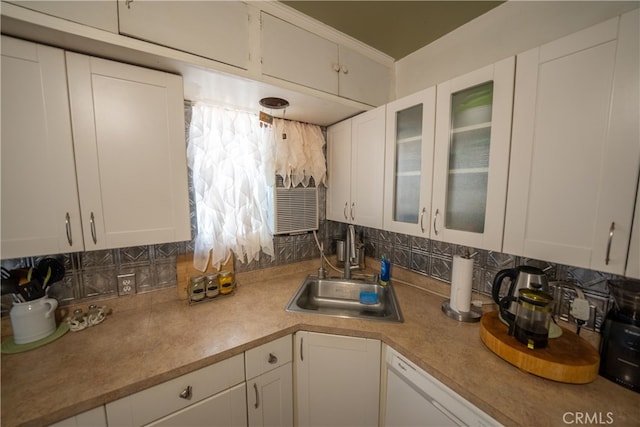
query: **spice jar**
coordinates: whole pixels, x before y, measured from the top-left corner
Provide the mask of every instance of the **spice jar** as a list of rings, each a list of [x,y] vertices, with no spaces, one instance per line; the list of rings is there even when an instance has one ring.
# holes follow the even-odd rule
[[[220,290],[220,294],[225,295],[231,293],[233,289],[234,281],[233,272],[224,270],[219,272],[218,277],[219,284]]]
[[[190,297],[192,301],[201,301],[205,296],[205,276],[196,276],[191,278],[191,282]]]
[[[218,296],[219,292],[218,274],[210,274],[206,276],[205,284],[206,282],[206,296],[209,298],[214,298]]]

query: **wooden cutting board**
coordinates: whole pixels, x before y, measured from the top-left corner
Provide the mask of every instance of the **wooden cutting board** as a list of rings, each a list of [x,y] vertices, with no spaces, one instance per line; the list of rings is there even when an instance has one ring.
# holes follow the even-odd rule
[[[597,377],[600,360],[599,352],[584,339],[576,334],[564,328],[562,334],[559,338],[549,339],[547,347],[540,349],[529,349],[514,337],[508,335],[508,327],[498,318],[498,310],[484,314],[480,323],[480,338],[486,346],[500,357],[515,366],[525,371],[541,377],[565,383],[582,384],[591,382]]]

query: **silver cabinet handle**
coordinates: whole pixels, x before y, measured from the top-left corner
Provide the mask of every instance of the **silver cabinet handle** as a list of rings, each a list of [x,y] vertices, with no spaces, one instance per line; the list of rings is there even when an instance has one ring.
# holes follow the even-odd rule
[[[259,399],[259,395],[258,388],[256,383],[254,383],[253,386],[254,386],[255,396],[255,401],[254,408],[258,409],[260,404]]]
[[[97,244],[97,239],[95,225],[95,219],[94,214],[95,213],[91,212],[90,217],[90,222],[92,241],[93,239],[94,244]]]
[[[72,246],[73,242],[72,237],[72,232],[70,222],[70,215],[67,211],[65,218],[65,221],[66,235],[69,246]]]
[[[348,216],[346,211],[348,206],[348,202],[345,202],[345,205],[343,209],[343,213],[345,220],[348,220]]]
[[[615,222],[612,222],[610,227],[608,240],[606,254],[605,261],[605,265],[609,265],[610,261],[610,254],[613,236],[614,236],[615,226]]]
[[[192,386],[188,385],[179,395],[179,397],[183,399],[190,400],[192,397]]]
[[[303,338],[301,338],[300,341],[300,358],[302,362],[304,360],[303,351]]]
[[[125,0],[125,3],[128,9],[132,8],[131,7],[131,2],[132,4],[133,0]]]
[[[350,213],[351,219],[352,221],[356,218],[354,218],[354,214],[355,202],[353,202],[351,206]]]
[[[425,231],[423,223],[424,215],[426,211],[426,209],[424,206],[420,214],[420,224],[421,232],[424,233]]]
[[[333,63],[332,66],[333,71],[335,72],[339,72],[341,68],[340,66],[341,65],[337,63]]]
[[[436,225],[436,223],[437,217],[439,213],[439,209],[436,209],[436,211],[434,215],[433,227],[435,235],[437,236],[438,235],[438,231]]]
[[[343,65],[340,68],[340,72],[341,70],[343,74],[348,74],[349,71],[347,67]]]
[[[268,363],[270,364],[274,364],[278,363],[278,359],[277,356],[272,353],[269,353]]]

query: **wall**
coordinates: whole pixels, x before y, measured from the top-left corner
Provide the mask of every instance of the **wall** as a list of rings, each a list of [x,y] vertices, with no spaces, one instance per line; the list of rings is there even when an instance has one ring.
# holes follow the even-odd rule
[[[503,4],[417,51],[396,62],[396,97],[400,98],[458,76],[551,41],[638,7],[640,3],[636,1],[510,1]]]

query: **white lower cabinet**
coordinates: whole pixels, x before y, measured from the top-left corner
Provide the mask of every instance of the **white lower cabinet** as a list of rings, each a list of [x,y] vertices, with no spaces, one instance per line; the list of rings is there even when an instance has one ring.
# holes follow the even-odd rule
[[[297,425],[302,426],[378,426],[381,342],[377,340],[299,331],[295,336],[294,352],[295,356],[297,412]]]
[[[244,355],[240,354],[206,367],[107,404],[106,411],[109,426],[141,426],[145,425],[182,426],[208,425],[213,426],[247,426],[244,362]]]
[[[252,427],[259,426],[277,426],[282,427],[293,426],[293,384],[292,361],[292,336],[288,335],[245,352],[245,361],[248,425]]]
[[[48,427],[107,427],[107,422],[105,412],[105,407],[101,405],[101,406],[68,418],[51,425]]]
[[[386,374],[386,389],[383,408],[384,420],[383,425],[388,427],[415,426],[427,427],[462,426],[495,426],[501,424],[415,365],[399,353],[391,348],[385,346]]]

